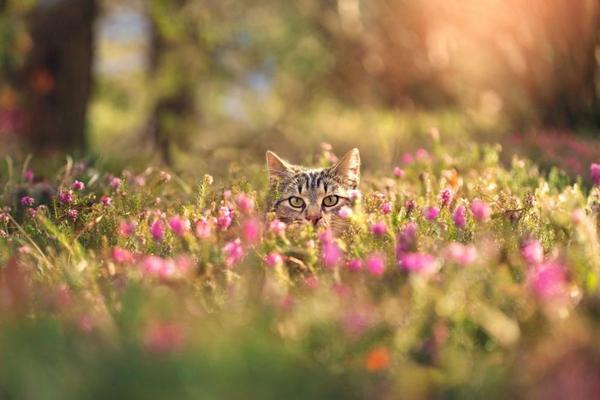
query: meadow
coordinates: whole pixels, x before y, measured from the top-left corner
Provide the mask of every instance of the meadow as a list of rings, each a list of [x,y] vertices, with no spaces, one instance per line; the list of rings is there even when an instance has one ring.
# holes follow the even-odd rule
[[[29,161],[4,160],[0,184],[0,399],[49,399],[117,398],[241,399],[591,398],[600,393],[600,349],[600,301],[598,284],[600,276],[600,165],[592,164],[583,178],[573,179],[557,168],[542,170],[529,160],[516,157],[502,164],[500,146],[472,144],[450,152],[434,138],[425,147],[400,156],[391,170],[364,170],[360,192],[354,193],[354,207],[339,212],[349,223],[348,231],[336,238],[329,230],[315,231],[309,226],[287,226],[266,212],[267,174],[262,164],[239,168],[227,178],[215,178],[200,171],[185,177],[158,167],[109,173],[99,165],[70,159],[60,168],[30,169]],[[335,160],[334,149],[323,143],[320,152],[305,161],[324,166]]]

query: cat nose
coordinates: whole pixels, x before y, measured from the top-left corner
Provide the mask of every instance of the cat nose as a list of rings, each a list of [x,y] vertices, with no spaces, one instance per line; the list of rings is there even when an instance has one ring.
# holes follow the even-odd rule
[[[322,217],[319,215],[307,215],[306,218],[309,222],[311,222],[315,227],[321,219]]]

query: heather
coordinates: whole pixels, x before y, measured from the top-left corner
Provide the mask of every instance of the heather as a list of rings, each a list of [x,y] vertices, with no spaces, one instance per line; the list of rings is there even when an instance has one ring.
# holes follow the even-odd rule
[[[396,166],[387,170],[364,170],[360,191],[353,196],[354,206],[339,211],[349,227],[342,235],[304,225],[285,225],[265,210],[267,176],[260,164],[224,179],[202,173],[181,175],[164,167],[109,172],[90,161],[70,161],[56,170],[31,168],[28,161],[5,160],[1,173],[0,250],[0,389],[3,398],[77,399],[82,398],[354,398],[432,398],[592,396],[600,390],[594,378],[600,371],[598,359],[600,246],[598,237],[600,202],[597,164],[585,171],[585,181],[574,179],[557,169],[541,170],[529,160],[516,157],[503,165],[498,146],[467,146],[451,152],[434,139],[423,149],[398,157]],[[325,166],[335,157],[329,145],[311,159]]]

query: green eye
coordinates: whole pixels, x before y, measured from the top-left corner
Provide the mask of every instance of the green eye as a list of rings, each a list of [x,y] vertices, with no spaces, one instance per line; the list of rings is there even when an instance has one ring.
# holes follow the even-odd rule
[[[327,207],[331,207],[335,206],[338,202],[339,201],[339,197],[335,195],[331,195],[326,197],[325,197],[322,202],[323,206]]]
[[[292,207],[297,208],[301,208],[305,206],[304,200],[298,197],[297,197],[294,196],[289,198],[289,203]]]

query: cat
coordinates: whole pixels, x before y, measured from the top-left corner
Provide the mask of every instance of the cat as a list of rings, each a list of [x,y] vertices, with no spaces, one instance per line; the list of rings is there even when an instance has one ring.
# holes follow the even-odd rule
[[[327,168],[309,168],[291,164],[268,150],[266,156],[270,187],[269,207],[280,221],[290,224],[311,224],[315,229],[332,228],[335,232],[345,225],[344,220],[337,214],[343,206],[352,206],[352,196],[357,193],[360,177],[360,157],[359,150],[355,148],[345,154],[334,166]]]

